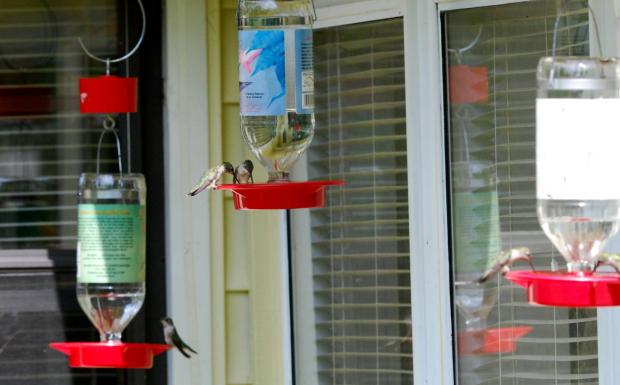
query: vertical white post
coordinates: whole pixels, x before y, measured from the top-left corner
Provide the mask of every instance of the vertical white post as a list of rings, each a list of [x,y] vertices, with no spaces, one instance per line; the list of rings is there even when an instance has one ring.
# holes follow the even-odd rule
[[[200,353],[189,360],[173,350],[169,355],[169,384],[211,385],[211,304],[209,250],[209,220],[208,193],[191,198],[186,196],[187,191],[198,179],[208,165],[207,72],[207,54],[206,2],[202,0],[166,1],[165,14],[165,56],[164,60],[165,86],[165,168],[166,222],[167,298],[168,314],[174,319],[181,336]]]
[[[407,117],[407,143],[408,151],[411,257],[412,315],[414,363],[414,384],[453,384],[452,338],[449,263],[444,152],[442,93],[442,80],[439,17],[436,4],[428,0],[416,0],[406,2],[405,23],[405,45]]]

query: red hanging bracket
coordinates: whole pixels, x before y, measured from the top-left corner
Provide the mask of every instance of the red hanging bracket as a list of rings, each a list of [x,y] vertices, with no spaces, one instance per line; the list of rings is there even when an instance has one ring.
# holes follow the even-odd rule
[[[105,114],[137,112],[137,98],[138,94],[137,90],[138,82],[138,78],[123,78],[115,76],[106,75],[95,78],[80,78],[79,83],[80,107],[80,113],[100,113]]]

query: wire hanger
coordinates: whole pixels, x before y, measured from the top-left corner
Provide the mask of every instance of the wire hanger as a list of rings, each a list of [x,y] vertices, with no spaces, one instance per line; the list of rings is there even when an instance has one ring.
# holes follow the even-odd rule
[[[121,148],[120,139],[115,129],[116,123],[112,117],[107,116],[103,123],[104,130],[101,132],[97,148],[96,173],[98,176],[100,173],[100,157],[103,139],[106,133],[111,133],[115,137],[116,145],[118,166],[120,175],[122,176],[123,172],[122,160],[121,155]]]
[[[470,50],[477,45],[480,40],[482,33],[482,29],[483,29],[482,25],[480,25],[476,36],[469,44],[461,48],[448,48],[447,51],[455,54],[457,61],[458,64],[461,64],[462,58],[462,54]]]
[[[560,23],[562,15],[565,9],[565,2],[562,0],[556,0],[556,15],[553,32],[552,39],[552,44],[551,55],[552,65],[550,70],[549,79],[549,84],[551,84],[555,77],[555,69],[554,62],[556,57],[557,43],[558,34],[560,27]],[[589,3],[588,6],[588,13],[592,16],[592,20],[594,25],[594,32],[596,35],[596,42],[600,56],[603,57],[603,50],[600,33],[595,13],[593,9]]]
[[[103,58],[98,57],[89,51],[82,41],[81,37],[78,37],[78,40],[81,47],[86,54],[88,56],[92,59],[106,64],[106,75],[110,75],[110,64],[120,62],[125,60],[132,56],[138,49],[144,40],[146,28],[146,16],[144,7],[141,0],[136,0],[139,6],[141,12],[142,20],[142,28],[140,36],[135,46],[127,53],[121,57],[113,59],[107,58],[103,59]]]

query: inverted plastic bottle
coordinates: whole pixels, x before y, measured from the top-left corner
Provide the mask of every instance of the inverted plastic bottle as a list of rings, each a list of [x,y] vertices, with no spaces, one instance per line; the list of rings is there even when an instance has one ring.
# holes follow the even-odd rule
[[[99,332],[101,342],[119,343],[123,331],[143,305],[145,294],[145,242],[146,220],[145,215],[146,185],[142,174],[81,174],[79,182],[78,203],[78,247],[77,298],[82,309]]]
[[[256,157],[267,169],[270,182],[285,182],[289,180],[289,169],[310,144],[314,134],[314,81],[311,25],[313,20],[313,8],[310,0],[275,1],[271,0],[238,0],[240,121],[242,136]]]
[[[545,233],[566,260],[569,272],[589,273],[595,268],[598,256],[607,242],[620,229],[620,180],[617,169],[620,134],[619,114],[620,110],[620,67],[617,60],[585,57],[548,57],[540,60],[538,70],[537,126],[536,133],[537,201],[539,221]]]

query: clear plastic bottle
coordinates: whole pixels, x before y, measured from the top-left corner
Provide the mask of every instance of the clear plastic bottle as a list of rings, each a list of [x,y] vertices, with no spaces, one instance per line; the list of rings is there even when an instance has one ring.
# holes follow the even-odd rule
[[[288,181],[290,168],[309,145],[314,135],[314,82],[311,27],[313,19],[313,8],[311,0],[238,0],[240,116],[242,136],[260,162],[267,168],[270,182],[281,181]]]
[[[620,229],[620,180],[617,176],[617,148],[620,141],[620,129],[617,124],[620,107],[620,67],[617,60],[582,57],[548,57],[541,59],[538,68],[537,130],[537,185],[538,219],[545,233],[564,257],[570,272],[588,273],[594,269],[599,255],[607,242]]]
[[[145,222],[146,184],[142,174],[81,174],[79,182],[78,202],[78,255],[77,296],[79,304],[99,332],[101,341],[112,343],[121,341],[121,334],[143,305],[145,294]]]

